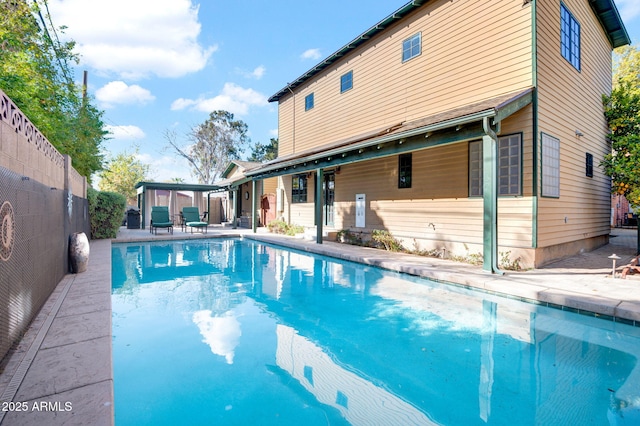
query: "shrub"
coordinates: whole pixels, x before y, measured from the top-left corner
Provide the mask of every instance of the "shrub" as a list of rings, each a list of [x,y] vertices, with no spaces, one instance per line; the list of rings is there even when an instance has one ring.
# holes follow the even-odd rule
[[[285,221],[281,220],[275,220],[270,222],[267,226],[270,232],[280,234],[284,234],[290,236],[294,236],[304,232],[304,228],[299,225],[286,223]]]
[[[372,239],[377,245],[382,247],[388,251],[397,252],[404,251],[404,248],[399,240],[398,240],[389,232],[385,230],[372,230]]]
[[[126,199],[123,195],[112,192],[103,192],[88,188],[87,195],[89,206],[89,212],[91,228],[91,239],[115,238],[125,212],[126,203]]]
[[[336,240],[342,243],[361,246],[364,245],[362,231],[357,234],[348,229],[343,229],[338,232],[336,236]]]
[[[513,260],[511,260],[511,251],[505,252],[500,252],[500,256],[501,258],[499,266],[503,269],[507,270],[518,271],[522,269],[520,263],[520,256]]]

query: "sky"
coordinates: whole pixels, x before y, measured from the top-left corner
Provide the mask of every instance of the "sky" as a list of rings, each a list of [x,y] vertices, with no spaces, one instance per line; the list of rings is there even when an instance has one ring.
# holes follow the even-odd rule
[[[409,0],[393,0],[297,2],[286,0],[253,0],[249,2],[210,0],[200,3],[188,0],[47,0],[52,22],[56,28],[66,26],[64,33],[57,33],[61,39],[74,39],[80,60],[74,75],[80,84],[85,70],[88,74],[88,90],[98,108],[104,111],[103,119],[110,134],[103,146],[107,158],[122,152],[132,153],[138,150],[139,160],[151,167],[151,181],[168,181],[177,178],[195,184],[187,163],[169,148],[165,133],[172,132],[181,146],[188,146],[188,134],[191,129],[207,120],[210,112],[220,109],[228,111],[247,124],[252,145],[257,142],[265,144],[277,136],[278,119],[277,103],[268,103],[268,98],[360,34],[405,4]],[[615,0],[633,44],[640,45],[640,0]]]

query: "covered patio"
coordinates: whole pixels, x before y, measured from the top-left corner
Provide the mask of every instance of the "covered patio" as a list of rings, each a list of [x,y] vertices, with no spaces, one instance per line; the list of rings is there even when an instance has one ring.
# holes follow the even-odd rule
[[[370,132],[280,157],[246,173],[254,182],[272,177],[303,173],[316,173],[315,185],[314,210],[316,233],[316,243],[323,244],[324,172],[339,172],[341,166],[452,144],[480,139],[482,145],[483,201],[482,223],[483,251],[483,267],[485,271],[502,274],[498,267],[498,204],[498,136],[503,121],[533,102],[534,88],[527,89],[506,94],[409,122],[398,123]]]
[[[168,206],[170,215],[175,225],[179,224],[182,207],[198,207],[201,214],[207,213],[207,217],[203,220],[209,223],[220,223],[220,212],[210,212],[211,198],[211,193],[225,188],[218,185],[190,184],[182,183],[150,182],[138,182],[135,187],[137,191],[137,202],[141,215],[141,228],[144,229],[150,223],[151,217],[151,207],[159,205],[164,205]],[[193,194],[183,194],[190,191]]]

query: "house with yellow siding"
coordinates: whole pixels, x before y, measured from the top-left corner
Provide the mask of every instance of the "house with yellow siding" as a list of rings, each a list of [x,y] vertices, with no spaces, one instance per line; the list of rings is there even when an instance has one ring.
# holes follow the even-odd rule
[[[387,230],[409,249],[432,250],[463,256],[482,254],[484,270],[499,273],[498,260],[506,256],[526,267],[537,267],[559,258],[607,244],[610,227],[610,181],[598,165],[610,148],[601,97],[611,91],[611,49],[631,42],[612,0],[414,0],[399,8],[270,97],[279,107],[279,157],[243,173],[253,183],[275,178],[276,218],[315,229],[316,242],[341,229],[368,236],[373,230]]]

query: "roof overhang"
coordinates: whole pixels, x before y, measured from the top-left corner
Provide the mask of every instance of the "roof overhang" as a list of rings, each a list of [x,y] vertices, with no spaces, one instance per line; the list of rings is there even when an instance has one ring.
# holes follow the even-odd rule
[[[427,2],[429,0],[413,0],[404,5],[394,12],[361,34],[318,64],[290,83],[268,99],[269,103],[279,101],[281,97],[290,93],[290,90],[294,89],[302,84],[310,78],[340,59],[344,56],[387,28],[406,16]]]
[[[142,181],[144,182],[139,182],[135,185],[135,189],[142,190],[152,189],[157,190],[187,191],[202,192],[209,192],[214,191],[221,188],[217,185],[192,184],[182,183],[152,182],[146,182]]]
[[[428,0],[415,0],[407,3],[391,14],[364,32],[290,83],[269,98],[268,102],[278,102],[282,96],[290,94],[292,90],[300,86],[323,70],[389,27],[412,12],[428,2]],[[596,15],[611,42],[612,48],[615,48],[632,43],[613,0],[589,0],[589,4]]]
[[[501,121],[531,103],[533,98],[533,87],[520,91],[502,95],[479,102],[433,115],[419,120],[403,123],[363,135],[321,146],[314,149],[281,157],[265,164],[261,167],[247,171],[246,176],[250,179],[262,179],[275,176],[308,172],[320,168],[327,168],[429,148],[436,146],[480,138],[486,133],[483,127],[483,121],[489,118],[496,129]]]
[[[626,29],[613,0],[590,0],[589,3],[606,33],[610,41],[613,48],[631,44],[631,41]]]

